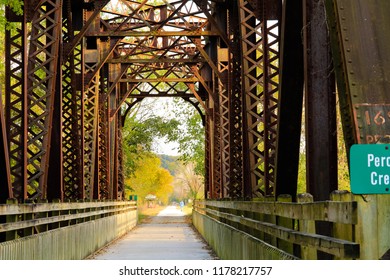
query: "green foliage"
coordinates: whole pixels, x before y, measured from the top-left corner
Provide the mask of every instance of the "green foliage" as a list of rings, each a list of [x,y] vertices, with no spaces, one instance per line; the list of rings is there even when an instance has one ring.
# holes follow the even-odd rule
[[[10,29],[12,25],[7,24],[7,23],[4,12],[6,6],[10,7],[17,15],[22,15],[23,13],[23,1],[21,0],[0,0],[0,9],[1,13],[0,18],[0,27],[3,28],[6,26]]]
[[[185,163],[194,162],[195,164],[195,173],[204,177],[205,169],[204,170],[205,162],[204,163],[205,155],[205,129],[202,124],[202,120],[201,117],[194,107],[193,107],[187,103],[181,103],[177,102],[176,114],[182,121],[182,133],[179,134],[176,140],[179,144],[179,153],[182,155],[180,159]]]
[[[166,137],[169,139],[174,139],[179,123],[176,119],[164,119],[154,115],[151,115],[141,118],[137,114],[139,108],[135,108],[134,111],[129,114],[126,119],[123,131],[123,142],[124,158],[125,162],[124,167],[125,177],[131,176],[137,168],[137,164],[142,158],[145,152],[150,152],[152,148],[152,144],[155,137]]]
[[[158,156],[160,159],[162,168],[167,169],[173,177],[177,172],[178,166],[178,156],[173,156],[162,154],[158,155]]]

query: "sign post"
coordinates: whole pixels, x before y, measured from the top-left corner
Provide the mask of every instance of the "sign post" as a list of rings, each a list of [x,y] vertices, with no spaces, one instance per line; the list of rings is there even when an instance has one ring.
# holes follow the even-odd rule
[[[390,144],[356,144],[351,147],[350,158],[351,192],[355,194],[390,194]]]

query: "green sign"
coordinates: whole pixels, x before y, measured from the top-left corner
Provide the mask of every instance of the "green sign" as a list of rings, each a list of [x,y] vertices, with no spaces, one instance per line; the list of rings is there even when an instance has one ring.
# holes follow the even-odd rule
[[[350,165],[351,187],[352,194],[390,194],[390,144],[356,144],[351,147],[350,154]]]

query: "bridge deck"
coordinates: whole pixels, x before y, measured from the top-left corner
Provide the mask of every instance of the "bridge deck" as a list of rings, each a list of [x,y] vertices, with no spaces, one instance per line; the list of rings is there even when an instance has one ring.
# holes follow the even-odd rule
[[[199,236],[190,225],[181,211],[172,206],[169,206],[161,212],[148,223],[141,224],[122,238],[110,245],[104,248],[89,259],[106,260],[200,260],[215,259],[214,254],[211,250],[207,248],[207,244]]]

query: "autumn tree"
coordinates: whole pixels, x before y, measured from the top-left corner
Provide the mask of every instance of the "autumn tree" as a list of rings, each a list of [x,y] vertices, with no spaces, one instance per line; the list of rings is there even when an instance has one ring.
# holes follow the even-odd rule
[[[136,171],[138,163],[140,163],[144,155],[148,155],[152,150],[153,142],[156,137],[167,137],[168,139],[172,139],[176,138],[177,128],[180,122],[175,119],[166,118],[156,115],[154,108],[154,104],[156,101],[145,103],[139,103],[129,109],[125,107],[124,111],[129,110],[125,114],[125,121],[123,131],[123,141],[125,177],[130,177]]]
[[[175,179],[174,183],[175,189],[174,189],[176,197],[181,200],[187,198],[194,200],[204,198],[204,177],[196,173],[195,168],[195,162],[189,162],[187,163],[182,163],[179,167],[176,172]]]
[[[160,159],[154,154],[145,152],[141,160],[139,161],[138,166],[133,175],[129,178],[127,178],[125,183],[126,185],[126,198],[130,195],[137,195],[141,204],[145,201],[145,197],[150,194],[158,197],[156,198],[164,204],[167,204],[170,196],[173,190],[173,178],[167,170],[162,168]]]

